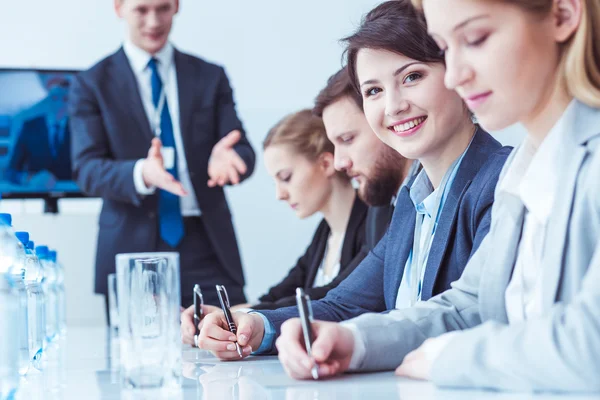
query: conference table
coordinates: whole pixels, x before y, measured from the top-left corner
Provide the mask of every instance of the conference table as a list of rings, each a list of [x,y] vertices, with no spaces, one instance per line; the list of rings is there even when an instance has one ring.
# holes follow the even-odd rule
[[[181,390],[168,392],[162,391],[121,389],[118,340],[113,337],[106,328],[90,327],[70,327],[66,336],[49,349],[47,364],[43,372],[33,371],[21,380],[20,387],[16,395],[16,400],[101,399],[168,399],[269,400],[274,399],[297,400],[339,399],[343,400],[362,399],[434,400],[511,400],[532,399],[537,400],[582,399],[599,399],[598,395],[572,395],[517,393],[506,393],[491,391],[440,389],[429,383],[397,377],[391,372],[360,374],[349,374],[321,381],[296,381],[287,376],[277,358],[273,356],[258,356],[235,362],[221,362],[207,352],[187,346],[182,347],[183,376]]]

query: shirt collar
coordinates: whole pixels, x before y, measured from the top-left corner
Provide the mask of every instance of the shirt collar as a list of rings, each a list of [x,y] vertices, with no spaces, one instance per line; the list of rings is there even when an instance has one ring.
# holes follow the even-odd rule
[[[443,191],[441,200],[437,214],[439,214],[439,210],[443,207],[447,193],[452,185],[462,161],[470,147],[475,136],[473,136],[468,146],[454,163],[452,170],[446,172],[449,176],[444,187],[434,188],[424,169],[421,169],[410,188],[410,197],[415,207],[417,213],[424,214],[431,218],[436,211],[438,194]]]
[[[529,213],[540,223],[545,223],[549,218],[557,190],[559,170],[560,166],[556,164],[556,159],[565,135],[568,135],[576,114],[576,101],[572,101],[557,122],[537,149],[528,137],[518,151],[498,190],[520,198]]]
[[[396,207],[397,200],[400,195],[400,193],[404,187],[408,185],[410,181],[414,178],[415,175],[421,171],[421,163],[417,160],[412,160],[411,166],[407,175],[401,184],[396,194],[392,198],[390,204]]]
[[[424,169],[419,172],[410,189],[410,197],[418,213],[425,213],[424,209],[434,201],[435,195],[431,196],[435,193],[433,186]],[[428,215],[432,208],[428,208],[429,212],[427,211]],[[423,204],[428,200],[427,204]]]
[[[141,73],[146,69],[151,58],[153,57],[158,60],[159,68],[162,70],[167,70],[173,61],[174,52],[174,48],[170,42],[167,42],[166,45],[153,56],[149,53],[135,45],[128,39],[123,43],[123,49],[135,73]]]
[[[505,176],[499,185],[498,189],[499,193],[507,194],[518,197],[520,197],[519,188],[523,175],[523,171],[527,170],[536,151],[535,147],[527,136],[517,150],[513,160]]]

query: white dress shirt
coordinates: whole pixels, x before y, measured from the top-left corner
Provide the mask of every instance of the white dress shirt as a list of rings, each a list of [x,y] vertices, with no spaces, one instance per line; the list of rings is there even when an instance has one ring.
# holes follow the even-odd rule
[[[177,153],[177,163],[178,179],[189,194],[179,198],[182,216],[200,216],[201,212],[194,192],[187,165],[183,143],[180,122],[177,76],[174,60],[174,47],[168,42],[161,50],[154,55],[157,60],[158,71],[166,94],[166,99],[172,123],[175,145]],[[123,48],[136,78],[142,102],[149,122],[152,128],[156,109],[152,100],[151,79],[151,71],[147,64],[153,56],[127,40],[124,43]],[[133,177],[136,190],[141,195],[154,194],[156,187],[146,187],[142,174],[144,159],[140,159],[135,164]]]
[[[527,138],[516,155],[510,170],[506,174],[498,190],[507,194],[519,197],[526,209],[522,234],[515,265],[512,276],[505,293],[505,302],[508,319],[511,324],[542,315],[542,302],[543,298],[542,283],[542,256],[547,234],[547,226],[551,213],[558,183],[556,178],[561,167],[555,161],[560,150],[563,135],[567,134],[566,128],[573,125],[569,121],[574,117],[573,112],[573,102],[549,133],[538,149]]]
[[[330,249],[328,243],[325,250],[324,256],[318,269],[313,285],[313,287],[320,287],[325,286],[332,282],[336,278],[340,271],[341,265],[341,257],[343,242],[342,243],[337,250],[336,261],[332,269],[329,274],[326,274],[325,269],[325,260]]]

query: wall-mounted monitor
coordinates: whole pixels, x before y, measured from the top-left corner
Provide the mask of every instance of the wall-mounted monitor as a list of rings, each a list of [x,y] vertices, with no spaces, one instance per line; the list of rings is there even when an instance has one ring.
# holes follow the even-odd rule
[[[67,104],[69,89],[74,76],[79,71],[69,70],[53,70],[17,68],[0,68],[0,192],[3,198],[40,198],[83,197],[82,193],[72,178],[70,148],[71,139],[67,109]]]

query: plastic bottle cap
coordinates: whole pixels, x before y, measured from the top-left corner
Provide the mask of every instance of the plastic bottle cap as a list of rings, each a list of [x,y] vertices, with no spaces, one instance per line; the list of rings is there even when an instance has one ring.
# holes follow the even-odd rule
[[[39,258],[40,257],[46,257],[48,256],[48,252],[49,250],[47,246],[40,245],[40,246],[35,247],[35,251]]]
[[[31,250],[34,250],[35,248],[35,242],[30,240],[27,244],[27,248]]]
[[[29,233],[27,232],[16,232],[15,234],[17,238],[22,244],[26,246],[28,244],[29,240]]]
[[[48,257],[51,261],[56,262],[57,258],[57,252],[53,250],[50,250],[48,253]]]
[[[12,215],[7,213],[0,213],[0,225],[3,225],[12,226]]]

